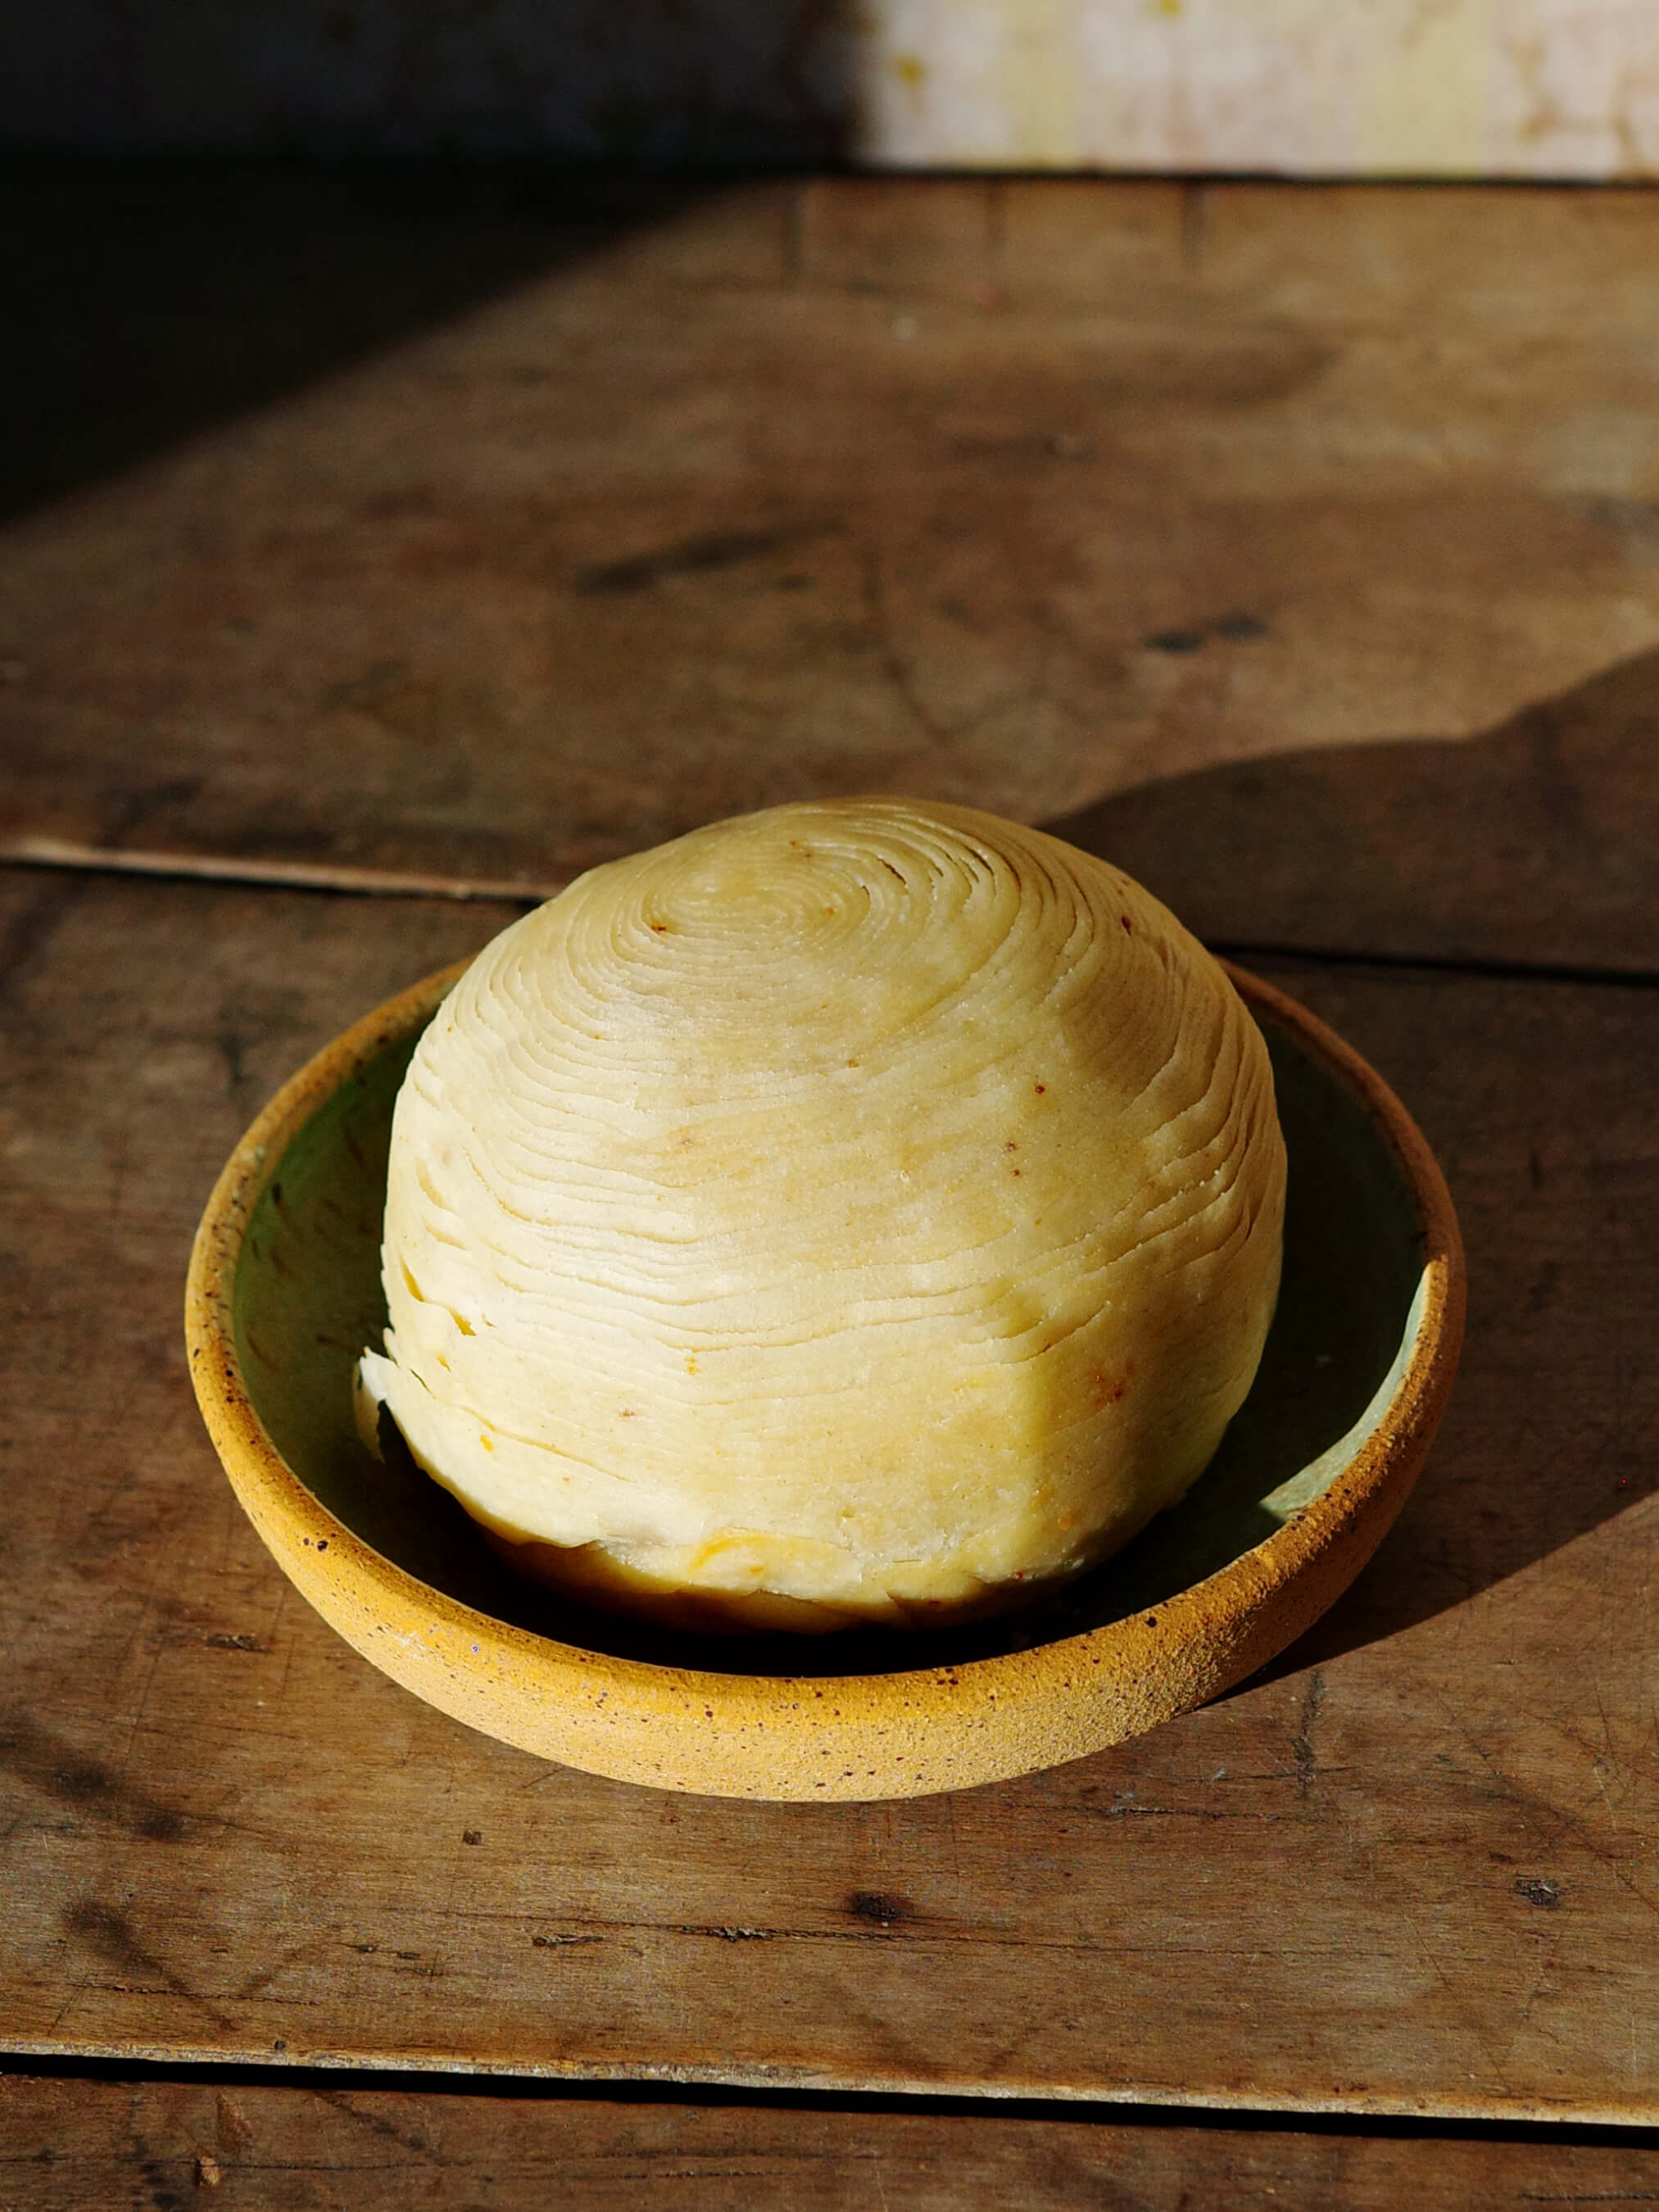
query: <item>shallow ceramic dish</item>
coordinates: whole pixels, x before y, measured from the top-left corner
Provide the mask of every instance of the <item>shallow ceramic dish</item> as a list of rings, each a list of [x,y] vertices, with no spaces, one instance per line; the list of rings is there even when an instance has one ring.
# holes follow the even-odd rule
[[[338,1037],[279,1092],[233,1154],[207,1206],[192,1256],[185,1313],[191,1370],[205,1421],[238,1495],[278,1564],[326,1620],[387,1674],[449,1714],[535,1753],[616,1778],[716,1795],[823,1801],[917,1795],[1007,1778],[1088,1753],[1188,1710],[1254,1672],[1300,1634],[1352,1580],[1394,1519],[1419,1471],[1447,1397],[1461,1340],[1464,1295],[1462,1245],[1444,1182],[1414,1124],[1377,1076],[1322,1024],[1267,985],[1234,971],[1270,1042],[1291,1164],[1280,1304],[1255,1387],[1200,1484],[1125,1551],[1024,1614],[952,1632],[735,1638],[679,1635],[597,1614],[513,1577],[450,1497],[418,1473],[386,1420],[377,1462],[353,1425],[352,1364],[383,1327],[379,1250],[391,1109],[411,1050],[459,968],[429,978]]]

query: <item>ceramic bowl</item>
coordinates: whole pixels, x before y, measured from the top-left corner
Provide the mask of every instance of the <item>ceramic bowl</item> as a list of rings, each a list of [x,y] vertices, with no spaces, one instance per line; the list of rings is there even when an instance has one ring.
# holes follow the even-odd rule
[[[695,1637],[610,1618],[522,1582],[501,1563],[453,1499],[417,1472],[386,1420],[377,1461],[354,1425],[352,1366],[384,1326],[379,1252],[391,1109],[415,1042],[459,969],[449,969],[392,1000],[334,1041],[281,1091],[235,1149],[210,1200],[192,1253],[185,1316],[191,1371],[206,1423],[237,1494],[276,1561],[319,1613],[375,1666],[449,1715],[536,1754],[607,1777],[702,1794],[812,1801],[881,1799],[981,1784],[1079,1757],[1170,1719],[1237,1683],[1291,1644],[1350,1583],[1395,1518],[1420,1468],[1449,1392],[1462,1330],[1464,1267],[1455,1218],[1441,1174],[1410,1118],[1373,1070],[1301,1006],[1254,977],[1233,971],[1270,1044],[1291,1166],[1281,1301],[1255,1384],[1211,1467],[1187,1498],[1116,1556],[1030,1611],[979,1626],[921,1633],[869,1631],[811,1638]]]

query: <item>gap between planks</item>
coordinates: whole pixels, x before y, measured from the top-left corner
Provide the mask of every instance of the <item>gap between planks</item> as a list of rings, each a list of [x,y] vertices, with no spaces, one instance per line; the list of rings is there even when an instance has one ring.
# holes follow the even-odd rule
[[[0,866],[360,896],[442,898],[456,902],[542,903],[569,886],[571,876],[535,880],[474,878],[312,863],[101,848],[42,836],[22,836],[0,843]],[[1452,954],[1406,953],[1227,938],[1210,940],[1208,949],[1225,959],[1306,961],[1327,965],[1487,977],[1494,980],[1643,988],[1659,988],[1659,970],[1504,959]]]
[[[1552,2146],[1579,2143],[1655,2148],[1659,2134],[1646,2123],[1585,2118],[1492,2118],[1261,2106],[1231,2106],[909,2090],[844,2089],[698,2081],[523,2074],[501,2071],[222,2060],[92,2057],[20,2051],[0,2054],[0,2075],[15,2080],[119,2085],[198,2083],[224,2088],[271,2088],[298,2093],[368,2094],[597,2104],[763,2109],[874,2116],[889,2113],[953,2118],[995,2118],[1014,2123],[1091,2123],[1104,2128],[1207,2130],[1375,2139],[1504,2142]]]
[[[0,843],[0,866],[116,874],[357,896],[441,897],[458,901],[542,902],[568,885],[568,876],[539,881],[477,878],[310,863],[100,848],[46,836],[23,836]]]

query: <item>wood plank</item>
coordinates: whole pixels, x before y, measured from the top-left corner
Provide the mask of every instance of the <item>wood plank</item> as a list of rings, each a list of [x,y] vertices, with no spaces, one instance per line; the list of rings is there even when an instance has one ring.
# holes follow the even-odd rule
[[[413,2212],[463,2203],[477,2212],[541,2212],[549,2203],[596,2212],[671,2206],[682,2212],[786,2205],[791,2212],[856,2212],[888,2203],[912,2212],[972,2212],[1016,2204],[1032,2212],[1069,2212],[1097,2203],[1120,2212],[1176,2212],[1196,2203],[1234,2208],[1318,2204],[1322,2212],[1393,2212],[1407,2202],[1431,2212],[1496,2212],[1525,2204],[1650,2202],[1659,2185],[1659,2148],[1626,2140],[1421,2138],[1144,2123],[1015,2113],[617,2101],[587,2096],[444,2093],[319,2082],[293,2087],[199,2080],[107,2082],[0,2077],[0,2191],[30,2212],[146,2212],[208,2203],[218,2212],[289,2212],[349,2202],[361,2212]]]
[[[1029,1781],[895,1806],[777,1807],[678,1798],[548,1767],[441,1719],[368,1668],[293,1600],[231,1500],[190,1402],[177,1316],[187,1237],[217,1164],[264,1091],[348,1018],[488,928],[477,910],[178,885],[17,877],[1,884],[7,1310],[4,1794],[0,2039],[12,2051],[329,2061],[757,2084],[958,2090],[1379,2112],[1659,2119],[1651,1639],[1659,1193],[1650,1115],[1659,992],[1289,965],[1275,970],[1393,1077],[1446,1161],[1464,1218],[1475,1282],[1467,1363],[1442,1441],[1403,1522],[1347,1599],[1273,1676],[1133,1744]]]
[[[141,261],[156,276],[135,386],[173,395],[166,407],[76,383],[64,364],[97,357],[98,288],[46,283],[100,228],[98,185],[31,205],[27,327],[51,334],[21,356],[16,407],[35,457],[82,419],[137,425],[74,451],[77,481],[166,432],[172,447],[8,526],[0,551],[0,835],[539,881],[720,814],[807,793],[906,788],[1043,819],[1173,773],[1312,746],[1473,736],[1659,647],[1659,492],[1648,366],[1659,324],[1650,201],[1634,193],[1350,191],[1108,182],[828,179],[669,191],[597,214],[575,185],[493,198],[473,181],[380,183],[370,219],[360,179],[227,179],[216,270],[243,211],[259,279],[180,297],[161,277],[167,240],[203,243],[193,179],[149,179]],[[1507,917],[1517,957],[1548,945],[1550,916]],[[334,238],[326,282],[291,246],[299,234]],[[101,185],[111,212],[132,180],[118,167]]]

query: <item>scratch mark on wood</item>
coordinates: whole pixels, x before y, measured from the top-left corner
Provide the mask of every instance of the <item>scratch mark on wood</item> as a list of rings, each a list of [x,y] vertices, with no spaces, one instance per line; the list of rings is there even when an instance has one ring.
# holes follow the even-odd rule
[[[464,878],[438,873],[101,846],[40,836],[21,836],[0,843],[0,865],[80,873],[133,875],[350,895],[539,904],[567,886],[568,877],[538,880]],[[64,894],[53,886],[0,943],[0,984],[42,946],[67,913]],[[39,918],[27,933],[21,926],[38,911]]]
[[[1190,182],[1182,188],[1181,205],[1180,254],[1182,268],[1189,276],[1199,273],[1203,262],[1209,215],[1209,194],[1206,185]]]
[[[380,2138],[390,2141],[433,2163],[443,2163],[427,2136],[415,2130],[401,2128],[392,2120],[378,2113],[362,2111],[355,2105],[350,2093],[319,2089],[315,2093],[320,2100],[342,2117]]]
[[[590,596],[613,596],[645,590],[663,577],[707,573],[785,550],[824,533],[835,526],[821,522],[766,530],[702,532],[655,550],[579,568],[573,580],[577,591]]]
[[[234,2154],[245,2153],[254,2142],[254,2130],[245,2112],[228,2095],[221,2091],[216,2099],[216,2124],[220,2149]]]
[[[231,2020],[137,1939],[125,1914],[94,1898],[86,1897],[67,1908],[60,1918],[65,1933],[76,1939],[121,1975],[139,1983],[140,1987],[158,1985],[199,2008],[222,2032],[230,2032]]]
[[[908,1921],[914,1917],[915,1909],[908,1899],[894,1893],[859,1890],[853,1892],[848,1901],[848,1910],[854,1916],[884,1930]]]
[[[880,665],[906,712],[932,744],[947,743],[954,732],[929,708],[916,686],[911,671],[895,638],[881,567],[880,550],[868,545],[864,549],[861,568],[865,609]]]
[[[1298,1797],[1306,1801],[1312,1792],[1316,1770],[1315,1734],[1325,1699],[1326,1687],[1322,1670],[1316,1668],[1311,1672],[1298,1728],[1292,1747]]]

